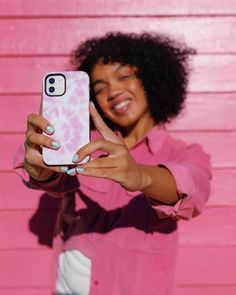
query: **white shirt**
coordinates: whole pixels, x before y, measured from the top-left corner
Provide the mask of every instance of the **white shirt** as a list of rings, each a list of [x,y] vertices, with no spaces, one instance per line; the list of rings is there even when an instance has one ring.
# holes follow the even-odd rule
[[[90,287],[91,267],[91,260],[87,257],[83,255],[80,251],[76,250],[69,250],[71,251],[66,251],[60,254],[59,259],[58,272],[58,276],[56,284],[56,295],[88,295]]]

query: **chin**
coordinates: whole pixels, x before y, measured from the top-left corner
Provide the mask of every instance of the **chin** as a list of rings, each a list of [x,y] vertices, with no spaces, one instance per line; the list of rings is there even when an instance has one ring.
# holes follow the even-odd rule
[[[120,120],[116,122],[113,122],[118,126],[122,128],[129,128],[135,125],[137,121],[138,120]]]

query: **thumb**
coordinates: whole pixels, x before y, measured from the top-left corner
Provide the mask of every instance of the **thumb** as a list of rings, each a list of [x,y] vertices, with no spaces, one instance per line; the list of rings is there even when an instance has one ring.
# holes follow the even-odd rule
[[[89,107],[90,114],[94,123],[95,127],[105,140],[115,143],[119,143],[119,145],[122,141],[121,138],[116,135],[105,123],[92,102],[90,102]]]

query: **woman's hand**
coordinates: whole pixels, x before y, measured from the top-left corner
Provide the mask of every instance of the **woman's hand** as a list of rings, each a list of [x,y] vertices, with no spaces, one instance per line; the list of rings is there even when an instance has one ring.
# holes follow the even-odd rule
[[[138,190],[142,187],[143,179],[142,169],[141,169],[139,164],[135,162],[130,153],[123,140],[118,136],[106,125],[97,111],[94,106],[90,104],[89,109],[90,109],[90,113],[96,128],[101,135],[102,135],[103,139],[93,141],[86,145],[81,148],[77,153],[78,157],[77,162],[81,161],[92,153],[96,151],[101,151],[106,153],[107,155],[104,157],[93,159],[86,163],[77,166],[76,171],[84,175],[96,177],[100,177],[110,179],[119,183],[127,190],[132,191]],[[72,168],[71,175],[74,175],[74,171]]]
[[[56,172],[62,172],[67,170],[67,167],[52,166],[48,166],[44,164],[42,157],[41,148],[42,146],[48,148],[52,149],[56,149],[60,148],[60,144],[44,134],[41,133],[44,132],[50,135],[54,133],[54,129],[47,120],[39,115],[35,114],[29,114],[27,121],[27,128],[25,146],[25,152],[24,167],[31,177],[37,180],[42,181],[48,180]]]

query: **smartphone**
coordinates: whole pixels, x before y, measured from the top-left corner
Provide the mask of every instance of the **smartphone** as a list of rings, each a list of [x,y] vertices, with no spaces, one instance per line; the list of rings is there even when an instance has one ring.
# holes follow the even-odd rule
[[[90,142],[89,103],[89,78],[88,74],[82,71],[70,71],[68,72],[51,72],[46,74],[43,80],[43,89],[41,109],[42,109],[42,116],[50,122],[55,127],[55,132],[50,136],[55,140],[61,143],[60,149],[54,150],[44,147],[42,149],[43,160],[46,165],[75,165],[75,163],[71,160],[79,148]],[[90,157],[86,157],[81,163],[87,162]]]

